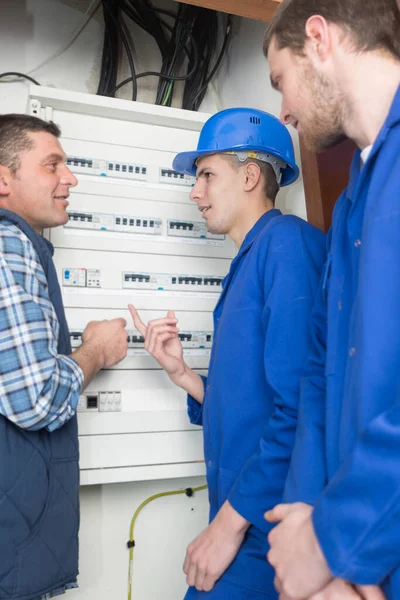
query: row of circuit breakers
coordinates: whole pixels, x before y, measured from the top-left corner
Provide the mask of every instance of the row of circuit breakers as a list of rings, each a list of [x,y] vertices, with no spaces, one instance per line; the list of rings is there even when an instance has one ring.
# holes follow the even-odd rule
[[[67,165],[72,169],[74,173],[81,173],[91,175],[104,176],[102,177],[110,176],[125,179],[147,182],[149,175],[149,167],[144,165],[99,159],[76,157],[69,156],[67,159]],[[158,168],[158,183],[173,183],[174,185],[191,186],[195,181],[194,177],[179,173],[169,168]]]
[[[183,349],[199,349],[203,350],[211,349],[213,338],[213,331],[183,331],[178,333],[178,336],[181,341]],[[136,330],[128,330],[128,349],[144,349],[144,337]],[[70,330],[71,347],[75,348],[80,346],[82,342],[82,336],[83,330],[79,329]]]
[[[173,274],[159,273],[134,272],[122,271],[122,289],[130,289],[167,291],[200,292],[211,292],[220,293],[223,280],[222,276]],[[101,269],[72,268],[63,268],[62,275],[63,286],[78,288],[101,288]]]
[[[162,219],[150,217],[139,217],[131,215],[86,212],[80,211],[68,211],[69,216],[69,220],[65,227],[76,229],[82,229],[94,231],[103,231],[138,234],[157,235],[162,235]],[[224,240],[226,235],[220,234],[214,234],[207,231],[206,223],[202,221],[189,221],[173,219],[167,221],[167,236],[196,238],[201,239]]]

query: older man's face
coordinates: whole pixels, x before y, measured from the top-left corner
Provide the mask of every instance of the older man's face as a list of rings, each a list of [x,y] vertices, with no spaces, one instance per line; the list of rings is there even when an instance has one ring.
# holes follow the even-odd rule
[[[21,153],[20,158],[20,166],[15,176],[7,178],[8,186],[3,205],[26,219],[36,231],[64,224],[68,221],[67,207],[70,187],[77,185],[77,179],[65,164],[66,156],[57,138],[49,133],[45,132],[31,132],[27,134],[33,142],[32,148]]]

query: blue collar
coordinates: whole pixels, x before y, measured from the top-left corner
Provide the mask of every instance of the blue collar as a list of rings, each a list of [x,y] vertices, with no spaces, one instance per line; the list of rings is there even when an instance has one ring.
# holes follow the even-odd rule
[[[353,204],[356,195],[355,193],[358,185],[361,172],[367,171],[373,160],[380,150],[384,143],[390,130],[400,122],[400,86],[399,86],[395,95],[386,119],[375,141],[367,162],[365,168],[361,169],[361,152],[358,148],[354,155],[350,171],[350,177],[346,195]]]
[[[269,222],[275,217],[282,215],[281,211],[277,209],[271,209],[262,215],[250,230],[245,237],[243,242],[239,250],[238,256],[242,254],[248,250],[254,242],[260,233]]]

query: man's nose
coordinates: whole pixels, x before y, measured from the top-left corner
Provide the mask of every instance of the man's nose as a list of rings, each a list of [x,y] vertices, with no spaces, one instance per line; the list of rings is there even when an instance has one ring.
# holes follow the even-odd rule
[[[285,125],[289,125],[291,122],[291,117],[290,113],[284,105],[283,103],[282,105],[280,115],[280,121]]]
[[[204,195],[203,190],[203,186],[202,186],[200,181],[198,179],[192,188],[192,189],[190,193],[190,199],[195,202],[199,202],[202,198]]]
[[[64,166],[64,170],[61,177],[60,183],[64,185],[68,185],[70,187],[74,187],[77,185],[78,181],[76,177],[69,168],[65,165]]]

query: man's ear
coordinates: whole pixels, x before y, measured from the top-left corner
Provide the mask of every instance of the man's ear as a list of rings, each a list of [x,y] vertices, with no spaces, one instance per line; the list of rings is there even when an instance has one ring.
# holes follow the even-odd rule
[[[309,18],[306,24],[305,29],[308,47],[314,58],[322,62],[324,62],[331,56],[334,43],[335,33],[335,27],[330,23],[328,23],[324,17],[318,15],[314,15]]]
[[[261,170],[259,166],[255,163],[250,162],[244,166],[244,191],[248,192],[252,191],[258,184],[260,180],[261,176]]]
[[[10,193],[10,181],[12,177],[10,170],[6,167],[0,164],[0,197],[3,196],[8,196]]]

